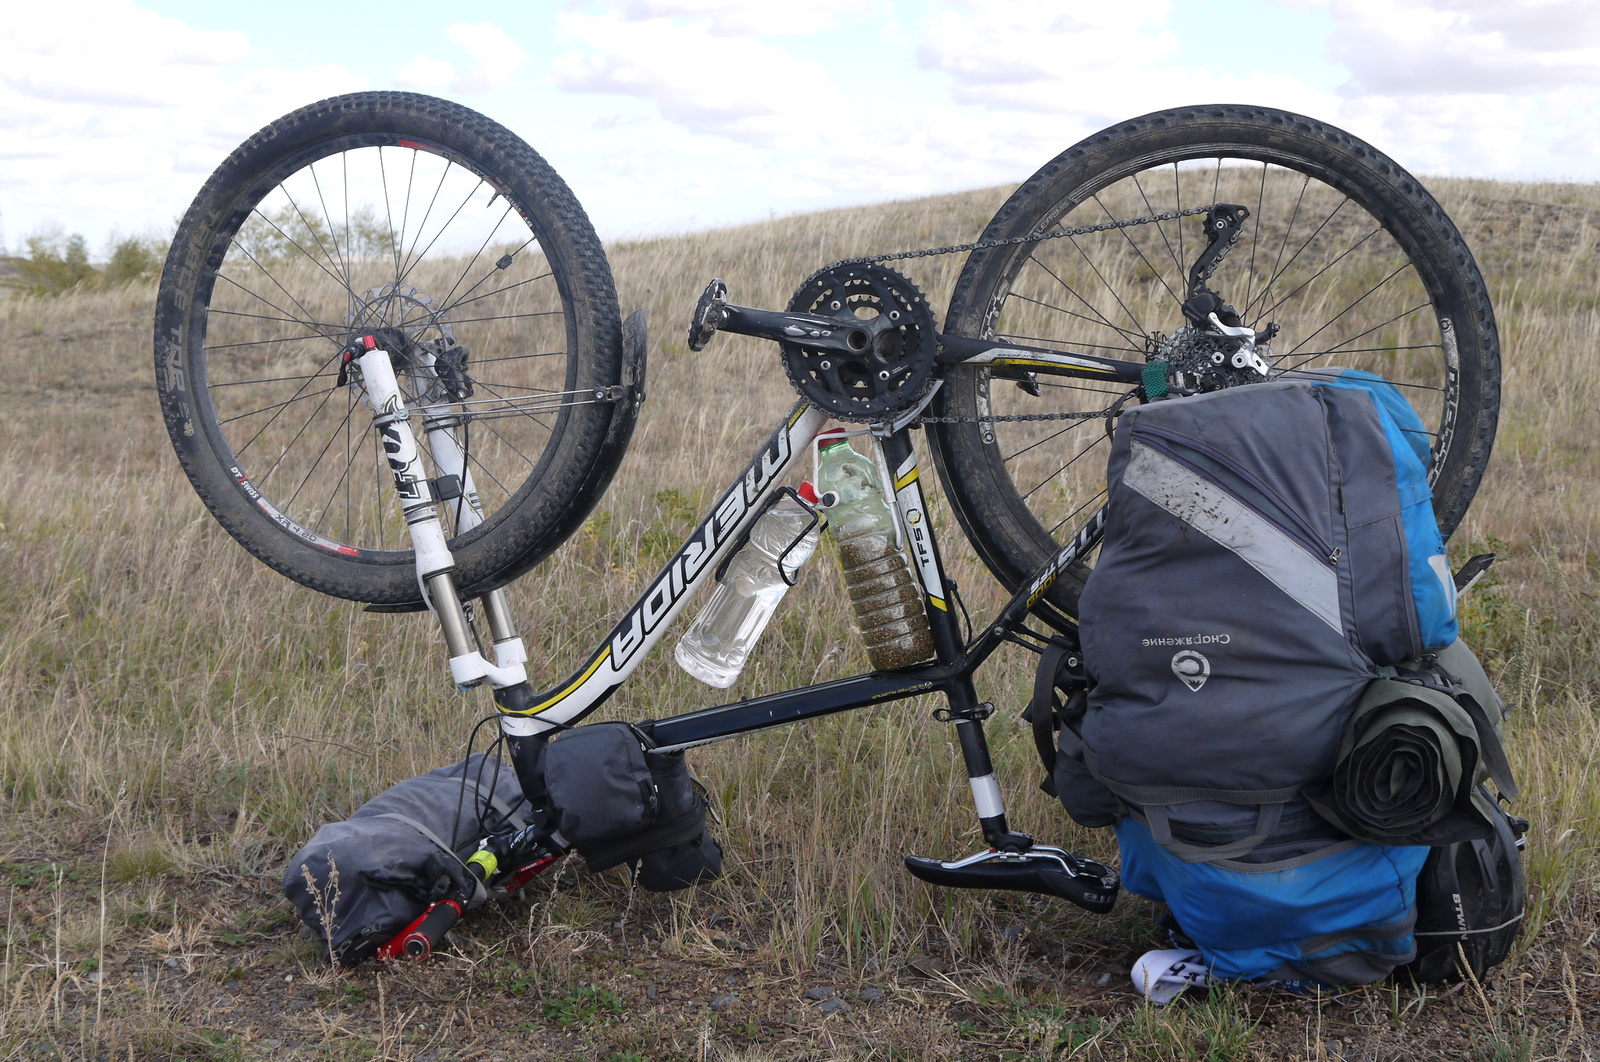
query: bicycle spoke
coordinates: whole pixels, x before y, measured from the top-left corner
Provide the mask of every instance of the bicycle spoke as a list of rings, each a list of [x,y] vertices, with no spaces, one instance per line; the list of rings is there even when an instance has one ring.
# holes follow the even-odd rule
[[[1083,249],[1077,237],[1071,237],[1069,241],[1110,294],[1117,304],[1133,323],[1133,334],[1143,337],[1146,333],[1144,327],[1123,299],[1118,289],[1107,280],[1099,268]]]
[[[566,356],[567,351],[547,351],[538,353],[515,355],[506,355],[483,358],[474,357],[471,362],[475,367],[487,364],[553,357],[558,356]]]
[[[1007,300],[1014,299],[1033,304],[1052,311],[1108,329],[1125,338],[1129,343],[1128,349],[1141,349],[1144,336],[1131,333],[1109,322],[1069,286],[1062,282],[1062,286],[1095,314],[1093,318],[1082,313],[1013,292],[1007,295]],[[1053,276],[1050,270],[1041,263],[1035,263],[1043,270]],[[1100,346],[1101,349],[1123,349]],[[1139,340],[1139,346],[1133,343],[1134,338]]]
[[[1283,263],[1282,268],[1270,276],[1263,292],[1262,303],[1279,278],[1283,276],[1304,251],[1330,223],[1349,201],[1346,197],[1318,226],[1295,251],[1287,262]],[[1254,312],[1253,317],[1258,320],[1276,311],[1288,298],[1292,298],[1295,292],[1289,296],[1280,300],[1265,312]]]
[[[353,410],[348,407],[342,419],[341,428],[330,434],[327,440],[303,476],[300,483],[289,497],[287,505],[292,508],[300,493],[315,473],[318,467],[335,442],[339,439],[339,431],[347,426],[352,416]]]
[[[489,430],[514,452],[532,467],[535,463],[506,439],[504,435],[493,427],[489,425]],[[517,414],[523,416],[544,428],[548,432],[553,433],[553,428],[531,412],[516,409]],[[508,414],[501,414],[498,418],[492,413],[488,415],[474,415],[474,420],[485,422],[495,419],[501,419]],[[491,387],[485,387],[490,393],[514,409],[514,403],[495,393]]]
[[[333,386],[323,390],[308,392],[298,391],[290,398],[279,402],[255,408],[244,413],[238,414],[219,419],[218,423],[224,425],[228,424],[272,410],[280,411],[295,403],[321,397],[338,390],[338,386]],[[246,443],[244,450],[251,444]]]
[[[1396,276],[1411,267],[1407,264],[1401,266],[1367,291],[1343,310],[1300,341],[1286,353],[1286,357],[1294,354],[1317,336],[1343,318]],[[1385,326],[1389,321],[1358,334],[1345,342],[1361,338]],[[1390,320],[1397,320],[1401,317],[1407,316],[1430,304],[1425,302]],[[1327,349],[1327,353],[1338,350],[1338,344]]]
[[[281,465],[284,459],[299,440],[330,399],[334,389],[330,389],[307,417],[291,439],[281,449],[278,457],[267,470],[254,478],[258,487],[264,487],[271,476]],[[279,415],[275,413],[274,418]]]
[[[1360,248],[1379,231],[1375,229],[1323,266],[1315,273],[1268,309],[1263,316],[1270,317],[1288,301],[1308,288],[1341,261]],[[1409,264],[1403,264],[1391,277],[1408,268]]]
[[[1098,445],[1098,441],[1083,448],[1052,473],[1033,487],[1022,494],[1022,498],[1026,500],[1030,498],[1048,483],[1059,477],[1086,455],[1094,451]]]
[[[1093,509],[1097,511],[1105,502],[1107,498],[1107,492],[1102,488],[1080,504],[1050,528],[1052,534],[1059,532],[1061,528],[1073,523],[1086,510]]]
[[[411,250],[403,260],[402,268],[399,272],[399,278],[404,279],[416,263],[420,261],[422,252],[413,259],[410,254],[417,252],[417,243],[425,232],[434,207],[437,203],[453,166],[453,161],[447,161],[445,168],[441,171],[440,176],[417,230],[417,236],[413,239]],[[416,159],[413,155],[413,165]]]
[[[1261,178],[1259,186],[1255,216],[1257,223],[1251,227],[1251,250],[1249,262],[1246,269],[1246,294],[1243,306],[1247,308],[1252,305],[1253,285],[1257,252],[1261,230],[1261,221],[1264,211],[1267,170],[1267,163],[1261,162]]]
[[[440,300],[442,306],[448,309],[456,305],[452,300],[460,286],[471,271],[473,266],[482,256],[483,252],[513,209],[509,203],[495,224],[486,234],[471,258],[462,269],[459,275],[448,291]],[[462,295],[468,295],[496,272],[500,271],[497,267],[483,277]],[[531,240],[523,244],[525,248]],[[491,197],[490,206],[494,202]]]
[[[1156,269],[1134,239],[1127,228],[1115,230],[1121,233],[1126,241],[1134,250],[1144,264],[1162,285],[1174,301],[1180,303],[1184,300],[1173,291],[1160,271]],[[1093,198],[1096,204],[1101,210],[1107,220],[1116,220],[1114,215],[1105,205],[1097,193]]]
[[[1185,268],[1181,262],[1178,250],[1174,248],[1167,234],[1165,223],[1158,222],[1155,227],[1172,258],[1176,275],[1183,276]],[[1140,196],[1147,216],[1162,213],[1151,202],[1137,174],[1132,177],[1133,184]]]

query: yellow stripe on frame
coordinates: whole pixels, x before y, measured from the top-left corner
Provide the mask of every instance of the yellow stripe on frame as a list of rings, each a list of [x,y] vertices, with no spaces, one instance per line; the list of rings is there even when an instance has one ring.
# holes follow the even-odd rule
[[[896,492],[900,491],[906,486],[919,479],[919,470],[915,467],[895,481],[894,488]]]
[[[935,607],[943,611],[949,611],[944,599],[930,595],[929,600]]]
[[[526,715],[533,715],[541,712],[559,703],[580,687],[598,670],[600,665],[610,659],[611,651],[609,646],[602,651],[584,672],[564,689],[551,698],[525,711],[505,714]]]
[[[1008,358],[997,358],[991,364],[1000,366],[1060,369],[1064,367],[1071,368],[1078,371],[1114,374],[1117,370],[1111,367],[1105,367],[1074,363],[1065,363],[1036,359]]]

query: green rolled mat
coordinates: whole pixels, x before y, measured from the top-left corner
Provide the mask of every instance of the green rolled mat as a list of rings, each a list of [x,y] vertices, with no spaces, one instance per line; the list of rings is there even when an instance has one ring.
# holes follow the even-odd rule
[[[1498,753],[1498,741],[1486,719],[1480,724],[1481,709],[1468,697],[1465,703],[1443,690],[1396,679],[1376,679],[1370,684],[1345,730],[1332,778],[1303,793],[1318,813],[1356,840],[1385,845],[1439,845],[1489,836],[1491,825],[1471,799],[1473,786],[1484,777],[1484,728]]]

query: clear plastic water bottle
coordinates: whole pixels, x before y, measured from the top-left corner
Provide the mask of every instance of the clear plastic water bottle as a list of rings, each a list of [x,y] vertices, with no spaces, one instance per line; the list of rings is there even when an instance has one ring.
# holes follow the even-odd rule
[[[783,573],[793,576],[814,551],[822,528],[814,509],[786,493],[753,524],[747,544],[735,554],[703,610],[676,646],[674,657],[687,673],[715,688],[727,688],[735,682],[789,585]]]
[[[842,438],[824,445],[820,454],[817,486],[826,507],[829,529],[838,546],[840,564],[872,666],[880,671],[904,667],[932,656],[934,651],[923,595],[898,542],[892,517],[874,461],[857,453]]]

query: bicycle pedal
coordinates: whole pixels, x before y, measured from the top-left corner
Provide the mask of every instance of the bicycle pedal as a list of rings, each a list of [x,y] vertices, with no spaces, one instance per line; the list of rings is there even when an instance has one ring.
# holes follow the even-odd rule
[[[1029,892],[1062,898],[1095,913],[1106,913],[1113,909],[1120,889],[1120,880],[1116,871],[1104,865],[1050,846],[1036,846],[1022,852],[986,851],[959,861],[949,862],[909,855],[904,857],[907,869],[915,876],[932,884],[955,888],[992,889]]]

